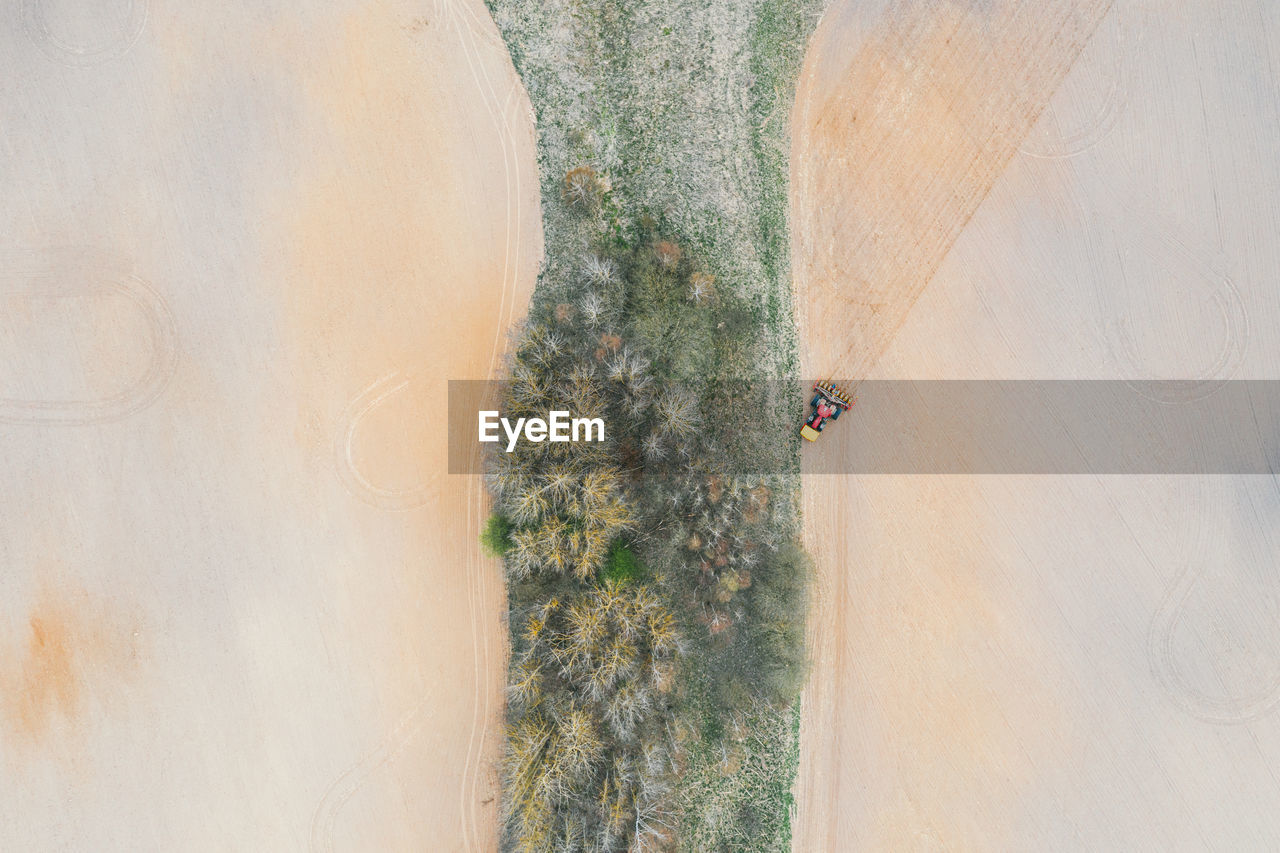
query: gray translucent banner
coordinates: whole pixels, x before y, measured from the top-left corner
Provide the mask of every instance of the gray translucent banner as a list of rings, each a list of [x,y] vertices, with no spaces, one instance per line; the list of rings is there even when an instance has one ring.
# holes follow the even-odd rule
[[[856,386],[854,407],[827,426],[814,443],[800,440],[799,431],[808,414],[812,383],[759,380],[737,383],[719,399],[740,401],[699,413],[703,424],[723,415],[751,418],[746,412],[784,407],[794,411],[791,428],[761,438],[801,445],[801,471],[807,474],[1084,474],[1267,475],[1280,468],[1280,380],[1241,380],[1217,382],[1086,380],[867,380]],[[478,443],[478,411],[502,397],[499,382],[450,381],[450,473],[478,473],[481,469],[481,449],[495,447]],[[727,464],[738,474],[773,474],[789,453],[733,456]],[[622,424],[605,423],[610,436],[618,435]]]

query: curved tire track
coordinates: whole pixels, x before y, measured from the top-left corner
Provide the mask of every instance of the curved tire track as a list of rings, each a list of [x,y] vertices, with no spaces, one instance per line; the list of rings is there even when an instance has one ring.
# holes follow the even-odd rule
[[[1204,289],[1222,317],[1223,332],[1220,344],[1208,364],[1185,381],[1162,383],[1158,396],[1149,385],[1132,381],[1132,377],[1144,374],[1143,358],[1135,339],[1131,318],[1118,298],[1116,289],[1097,283],[1095,289],[1101,317],[1108,318],[1103,329],[1107,344],[1116,360],[1129,368],[1132,375],[1122,379],[1138,394],[1158,402],[1172,404],[1191,402],[1205,398],[1235,376],[1243,363],[1249,338],[1249,315],[1239,290],[1228,270],[1228,260],[1217,253],[1193,247],[1191,241],[1156,212],[1140,210],[1122,199],[1113,196],[1110,202],[1124,220],[1151,224],[1138,235],[1137,252],[1149,262],[1165,265],[1177,279],[1193,282]],[[1096,234],[1084,227],[1095,266],[1099,266],[1105,253]],[[1071,200],[1083,226],[1092,218],[1076,192]]]
[[[1212,697],[1199,690],[1184,676],[1174,648],[1175,639],[1185,617],[1185,611],[1196,588],[1203,581],[1204,563],[1190,563],[1185,566],[1170,585],[1152,620],[1148,636],[1148,658],[1152,674],[1175,705],[1188,715],[1206,723],[1218,725],[1236,725],[1252,722],[1275,710],[1280,703],[1280,674],[1246,694]]]
[[[21,260],[0,261],[0,276],[15,273],[25,281],[16,288],[1,288],[38,297],[75,297],[85,291],[100,290],[127,298],[146,320],[149,327],[152,356],[145,373],[122,391],[105,398],[66,401],[11,398],[0,398],[0,423],[21,424],[80,425],[108,423],[122,420],[150,406],[162,394],[176,369],[178,354],[177,336],[173,313],[166,299],[147,282],[132,272],[129,264],[107,252],[89,247],[63,247],[32,253]]]
[[[361,422],[368,414],[394,395],[402,391],[414,381],[412,376],[393,372],[374,382],[351,403],[343,419],[345,426],[338,436],[336,468],[344,485],[353,496],[377,508],[392,511],[405,511],[415,509],[427,503],[431,497],[428,485],[399,489],[383,488],[370,481],[359,469],[355,459],[355,441]]]
[[[1053,135],[1046,132],[1044,116],[1019,147],[1020,154],[1040,159],[1061,159],[1073,157],[1088,151],[1108,137],[1124,111],[1129,97],[1129,65],[1127,61],[1124,18],[1120,6],[1114,5],[1100,26],[1091,43],[1096,42],[1103,33],[1109,33],[1109,40],[1115,44],[1107,53],[1111,58],[1106,68],[1099,76],[1103,81],[1103,92],[1096,100],[1098,109],[1075,131]],[[1052,102],[1045,109],[1046,116],[1055,112]]]
[[[59,36],[50,28],[46,8],[47,0],[22,0],[21,12],[22,26],[27,35],[50,60],[68,67],[90,67],[121,58],[135,47],[145,28],[149,12],[149,0],[123,0],[125,8],[124,19],[119,30],[100,43],[80,44],[69,42]]]
[[[1205,525],[1200,525],[1187,561],[1169,585],[1152,618],[1148,632],[1147,653],[1151,674],[1173,703],[1186,714],[1205,723],[1216,725],[1240,725],[1260,719],[1280,707],[1280,666],[1274,676],[1246,692],[1216,696],[1207,695],[1187,678],[1179,662],[1175,644],[1178,633],[1186,625],[1187,609],[1199,587],[1206,582],[1206,574],[1212,559]],[[1205,514],[1214,518],[1223,517],[1228,510],[1224,505],[1215,505]]]
[[[333,853],[333,830],[340,812],[350,799],[363,788],[376,772],[394,761],[421,729],[426,708],[430,699],[428,695],[401,719],[379,746],[335,779],[326,790],[312,816],[310,835],[310,849],[319,853]]]

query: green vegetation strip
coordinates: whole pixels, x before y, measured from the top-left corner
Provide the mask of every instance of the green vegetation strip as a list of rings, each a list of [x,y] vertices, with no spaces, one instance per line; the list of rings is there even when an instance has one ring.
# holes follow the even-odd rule
[[[481,537],[489,551],[502,556],[508,580],[512,656],[508,682],[503,848],[524,851],[696,850],[769,851],[790,849],[791,789],[798,758],[798,698],[803,676],[807,559],[798,546],[798,400],[760,398],[740,379],[794,375],[796,350],[786,238],[787,116],[805,43],[820,10],[817,0],[768,3],[491,0],[490,7],[531,97],[538,124],[546,257],[527,322],[515,343],[502,414],[545,417],[552,408],[607,421],[604,443],[521,443],[513,453],[494,452],[487,469],[496,512]],[[768,477],[729,476],[730,459],[761,458],[761,470],[792,472]]]

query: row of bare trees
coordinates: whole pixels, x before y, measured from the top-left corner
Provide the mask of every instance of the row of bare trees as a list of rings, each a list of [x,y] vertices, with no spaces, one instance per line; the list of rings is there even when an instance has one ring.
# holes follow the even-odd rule
[[[508,687],[509,709],[514,721],[509,729],[506,765],[508,822],[518,849],[525,851],[642,849],[663,839],[670,825],[662,805],[670,759],[662,718],[664,693],[671,691],[673,666],[680,644],[672,614],[648,587],[605,581],[568,600],[556,596],[531,609],[522,619]]]
[[[511,604],[512,657],[508,678],[508,719],[504,803],[508,844],[520,852],[663,850],[673,835],[667,800],[671,770],[667,718],[677,661],[683,647],[675,616],[652,584],[599,579],[612,548],[619,542],[645,533],[634,485],[641,473],[626,449],[646,435],[669,451],[694,430],[697,402],[686,393],[666,391],[653,376],[651,360],[625,343],[616,323],[622,271],[615,260],[590,252],[583,259],[578,296],[530,322],[515,344],[502,409],[510,417],[544,416],[550,409],[566,409],[576,417],[604,417],[606,442],[521,444],[513,453],[495,453],[488,468],[495,507],[511,525],[504,563],[512,589],[534,591]],[[595,185],[581,172],[566,179],[566,196],[584,203]]]

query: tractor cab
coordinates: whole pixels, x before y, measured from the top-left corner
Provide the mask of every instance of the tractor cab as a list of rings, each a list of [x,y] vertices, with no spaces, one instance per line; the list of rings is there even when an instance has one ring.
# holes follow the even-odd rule
[[[801,430],[802,437],[809,441],[815,441],[828,423],[836,420],[842,412],[851,407],[855,401],[853,397],[829,381],[818,381],[813,387],[814,394],[810,402],[811,412]]]

